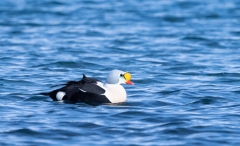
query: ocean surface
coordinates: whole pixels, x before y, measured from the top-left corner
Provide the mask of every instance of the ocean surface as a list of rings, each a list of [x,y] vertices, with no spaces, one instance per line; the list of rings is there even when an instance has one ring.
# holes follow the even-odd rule
[[[22,146],[29,145],[69,145],[73,146],[86,145],[115,145],[184,146],[199,146],[240,145],[240,0],[125,0],[119,1],[107,0],[0,0],[0,145]],[[83,72],[86,76],[95,78],[105,82],[107,74],[113,69],[118,69],[131,72],[134,86],[124,85],[128,95],[127,102],[119,105],[104,105],[94,106],[82,103],[71,104],[53,101],[48,97],[39,95],[38,93],[52,90],[51,86],[64,83],[70,80],[81,80]]]

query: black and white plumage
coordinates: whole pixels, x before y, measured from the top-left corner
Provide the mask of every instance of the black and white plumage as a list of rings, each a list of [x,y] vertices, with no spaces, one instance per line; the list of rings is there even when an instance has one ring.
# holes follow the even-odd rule
[[[86,77],[83,73],[83,78],[79,81],[70,81],[65,84],[60,84],[64,86],[60,88],[47,93],[40,93],[43,95],[50,96],[53,100],[58,101],[68,101],[75,102],[96,103],[118,103],[125,102],[127,97],[126,92],[122,85],[120,84],[128,84],[132,85],[134,84],[130,81],[131,77],[131,73],[125,72],[118,70],[112,70],[108,75],[107,79],[105,84],[98,80],[92,78]]]

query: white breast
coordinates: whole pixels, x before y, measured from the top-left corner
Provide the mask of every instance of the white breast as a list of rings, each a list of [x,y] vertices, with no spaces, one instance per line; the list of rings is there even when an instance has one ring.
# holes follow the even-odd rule
[[[125,102],[127,97],[125,89],[123,88],[124,87],[118,84],[105,84],[104,86],[106,90],[106,91],[104,95],[109,99],[111,103],[116,103]]]

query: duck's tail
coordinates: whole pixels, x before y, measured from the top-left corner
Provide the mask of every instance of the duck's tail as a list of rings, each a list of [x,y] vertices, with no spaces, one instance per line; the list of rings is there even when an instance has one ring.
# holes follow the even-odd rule
[[[40,95],[49,96],[51,94],[48,92],[43,92],[39,93]]]
[[[44,92],[38,93],[41,95],[48,96],[54,100],[57,101],[58,99],[57,100],[56,96],[59,90],[54,90],[50,92]]]

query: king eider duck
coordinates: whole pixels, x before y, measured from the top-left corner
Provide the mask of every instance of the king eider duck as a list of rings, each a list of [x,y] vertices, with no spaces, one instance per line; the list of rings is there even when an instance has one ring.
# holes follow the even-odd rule
[[[50,96],[53,100],[58,101],[82,102],[89,103],[121,103],[126,101],[127,96],[126,92],[124,88],[121,84],[126,84],[133,85],[133,82],[130,81],[131,77],[131,73],[125,72],[118,70],[112,70],[108,75],[105,84],[98,80],[91,78],[87,77],[83,74],[82,80],[78,81],[70,81],[65,84],[59,84],[63,86],[63,87],[52,91],[47,93],[39,93],[46,96]],[[58,86],[60,85],[55,85]]]

